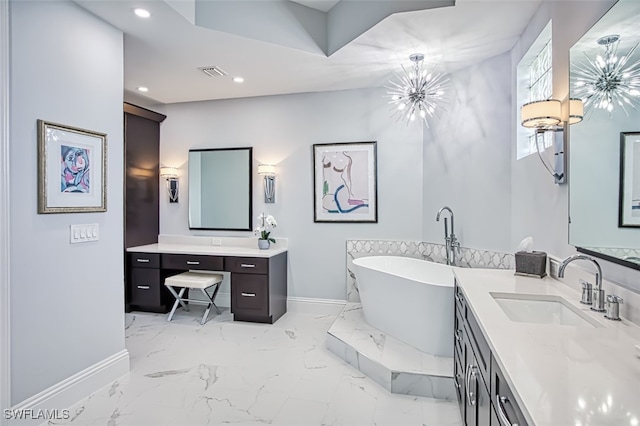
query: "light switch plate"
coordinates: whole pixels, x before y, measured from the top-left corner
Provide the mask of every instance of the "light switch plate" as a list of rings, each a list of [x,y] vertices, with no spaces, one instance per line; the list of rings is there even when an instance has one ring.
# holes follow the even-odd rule
[[[70,225],[70,242],[71,244],[87,242],[95,241],[99,241],[99,224],[86,224]]]

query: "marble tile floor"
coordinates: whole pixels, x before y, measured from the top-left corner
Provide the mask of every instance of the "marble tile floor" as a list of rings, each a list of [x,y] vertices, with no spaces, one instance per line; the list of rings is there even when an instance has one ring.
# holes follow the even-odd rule
[[[435,426],[462,425],[457,403],[413,396],[392,394],[326,349],[326,333],[337,317],[288,312],[273,325],[233,322],[227,307],[219,315],[200,326],[201,310],[195,307],[191,312],[178,312],[171,323],[167,323],[165,314],[133,313],[126,315],[126,345],[131,357],[130,373],[71,407],[71,419],[48,424],[86,426],[203,426],[229,424],[246,425],[270,424],[275,425],[420,425]]]
[[[453,378],[453,357],[437,357],[423,352],[369,325],[365,320],[361,304],[348,302],[327,332],[327,348],[341,358],[378,383],[384,388],[393,393],[444,399],[454,401],[456,397]]]

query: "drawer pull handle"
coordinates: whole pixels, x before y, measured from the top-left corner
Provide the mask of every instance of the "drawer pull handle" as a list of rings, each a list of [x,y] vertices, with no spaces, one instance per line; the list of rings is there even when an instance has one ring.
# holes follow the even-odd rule
[[[254,293],[247,293],[243,292],[240,294],[244,297],[254,297],[257,295]]]
[[[464,300],[462,296],[458,293],[455,296],[456,300],[462,304],[463,302],[464,304]]]
[[[460,389],[461,387],[461,386],[458,382],[459,376],[457,373],[454,378],[454,384],[457,389]]]
[[[476,366],[469,364],[467,366],[467,375],[466,384],[467,394],[469,406],[474,406],[476,402],[475,396],[475,392],[471,392],[471,386],[472,374],[477,386],[476,372],[475,371]]]
[[[500,418],[501,423],[506,426],[518,426],[517,423],[511,423],[508,418],[506,414],[506,412],[504,408],[504,404],[509,402],[508,398],[501,396],[498,394],[496,394],[496,404],[498,409],[498,413]]]
[[[455,339],[459,342],[463,341],[462,340],[462,331],[461,329],[457,329],[455,333]]]
[[[135,260],[139,263],[149,263],[151,259],[139,258]]]
[[[148,286],[138,285],[137,288],[143,290],[149,290],[150,288],[150,286]]]
[[[186,264],[189,265],[198,265],[201,263],[198,261],[187,261]]]
[[[257,266],[254,264],[244,264],[244,263],[240,265],[243,268],[254,268]]]

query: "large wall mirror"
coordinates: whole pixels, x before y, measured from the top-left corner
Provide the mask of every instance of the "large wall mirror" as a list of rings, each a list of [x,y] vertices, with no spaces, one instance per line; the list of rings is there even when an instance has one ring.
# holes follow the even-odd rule
[[[252,147],[247,148],[203,149],[190,150],[188,159],[189,179],[189,229],[250,231],[252,227]]]
[[[570,166],[569,185],[570,213],[569,242],[583,252],[640,270],[640,188],[640,54],[640,3],[636,0],[620,0],[570,49],[570,98],[582,98],[585,103],[584,121],[570,127],[570,145],[569,158]]]

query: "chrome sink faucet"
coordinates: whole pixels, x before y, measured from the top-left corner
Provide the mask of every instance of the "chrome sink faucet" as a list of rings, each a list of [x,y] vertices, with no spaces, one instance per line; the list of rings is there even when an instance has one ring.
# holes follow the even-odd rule
[[[455,265],[456,261],[456,250],[459,255],[461,251],[460,244],[455,235],[454,228],[454,215],[452,209],[447,206],[443,206],[438,212],[436,217],[436,221],[440,221],[440,216],[444,210],[449,212],[451,220],[451,232],[449,235],[448,228],[448,224],[446,216],[444,219],[445,246],[446,256],[446,261],[447,265]]]
[[[600,266],[596,260],[591,257],[581,254],[577,254],[568,257],[561,262],[558,271],[558,277],[563,279],[566,266],[573,261],[578,260],[585,260],[591,262],[596,269],[595,274],[596,287],[593,291],[593,295],[591,309],[598,312],[605,312],[605,293],[602,289],[602,271]]]

